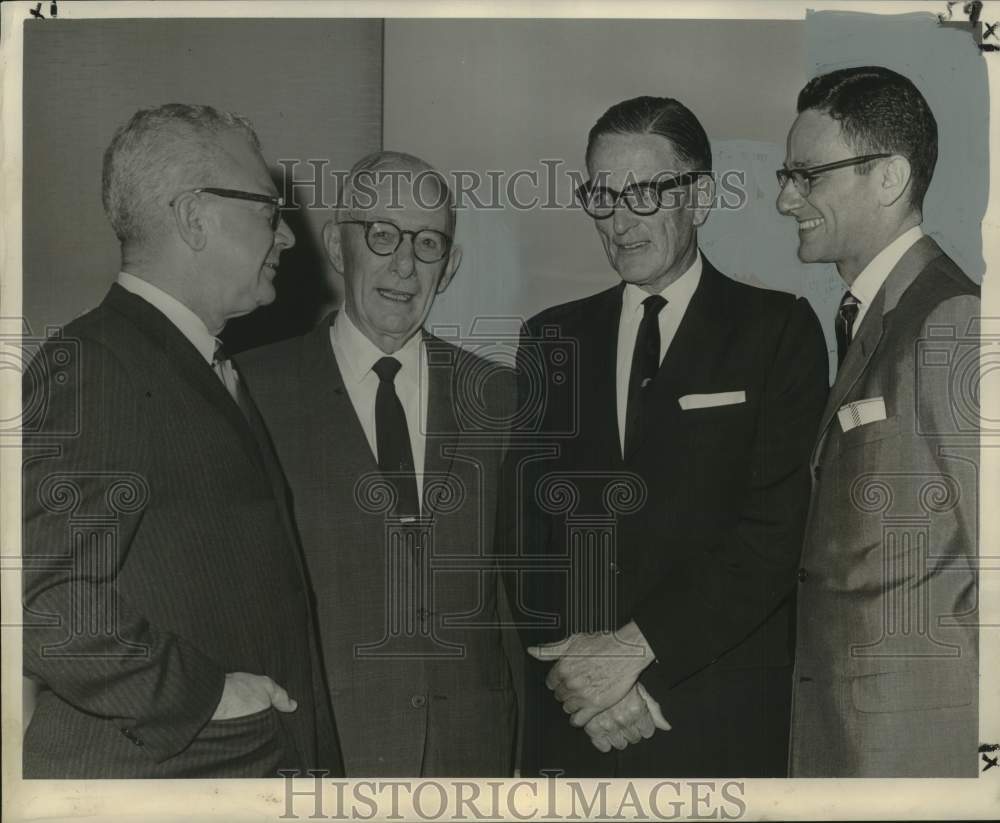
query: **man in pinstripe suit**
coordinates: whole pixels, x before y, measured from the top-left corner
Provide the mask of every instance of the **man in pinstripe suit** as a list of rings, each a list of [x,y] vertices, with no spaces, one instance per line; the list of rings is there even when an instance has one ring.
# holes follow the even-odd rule
[[[247,120],[208,107],[173,104],[138,112],[115,136],[104,158],[104,206],[122,245],[122,271],[100,306],[68,325],[59,339],[49,341],[26,372],[24,409],[38,411],[24,423],[24,668],[40,686],[37,706],[24,740],[24,776],[45,778],[276,777],[279,769],[319,768],[342,774],[338,740],[319,661],[307,582],[288,505],[285,481],[255,411],[216,338],[228,320],[272,301],[278,256],[294,243],[256,137]]]

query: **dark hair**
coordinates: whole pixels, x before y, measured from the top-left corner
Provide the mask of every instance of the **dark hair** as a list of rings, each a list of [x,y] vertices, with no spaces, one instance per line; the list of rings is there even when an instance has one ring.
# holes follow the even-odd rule
[[[922,209],[923,200],[932,177],[937,157],[937,123],[924,98],[910,79],[881,66],[865,66],[837,70],[814,78],[807,83],[798,96],[797,111],[815,110],[824,113],[840,123],[846,142],[858,153],[889,153],[901,155],[909,161],[911,168],[910,204],[917,209]],[[858,167],[858,172],[863,173],[866,169]]]
[[[691,170],[710,171],[712,167],[712,155],[708,137],[700,123],[688,108],[674,98],[642,96],[615,104],[600,117],[589,132],[586,153],[586,160],[588,164],[595,144],[599,137],[606,134],[657,134],[668,140],[677,155],[694,166]]]

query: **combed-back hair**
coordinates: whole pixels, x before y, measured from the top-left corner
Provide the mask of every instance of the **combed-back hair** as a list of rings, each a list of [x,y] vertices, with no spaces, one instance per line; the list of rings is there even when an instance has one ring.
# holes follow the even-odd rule
[[[711,147],[705,130],[692,112],[675,98],[663,97],[641,96],[615,104],[602,115],[590,130],[587,143],[586,158],[588,166],[597,138],[607,134],[657,134],[667,139],[680,159],[692,164],[692,171],[712,171]]]

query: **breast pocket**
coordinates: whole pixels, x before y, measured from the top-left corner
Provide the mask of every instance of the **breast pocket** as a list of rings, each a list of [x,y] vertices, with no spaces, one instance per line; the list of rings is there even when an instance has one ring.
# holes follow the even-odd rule
[[[847,432],[842,433],[839,439],[839,452],[842,454],[858,447],[878,442],[899,435],[900,425],[898,414],[884,420],[876,421],[856,427]]]

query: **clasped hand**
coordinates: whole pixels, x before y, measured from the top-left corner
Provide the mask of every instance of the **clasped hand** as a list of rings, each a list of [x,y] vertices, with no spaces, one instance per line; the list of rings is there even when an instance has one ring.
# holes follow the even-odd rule
[[[643,738],[650,738],[656,728],[669,731],[670,726],[662,714],[659,705],[637,681],[638,676],[654,659],[653,651],[635,623],[631,622],[615,633],[575,634],[561,641],[527,648],[535,659],[555,661],[546,678],[546,684],[569,716],[571,724],[585,729],[596,748],[606,752],[613,746],[620,749]]]

